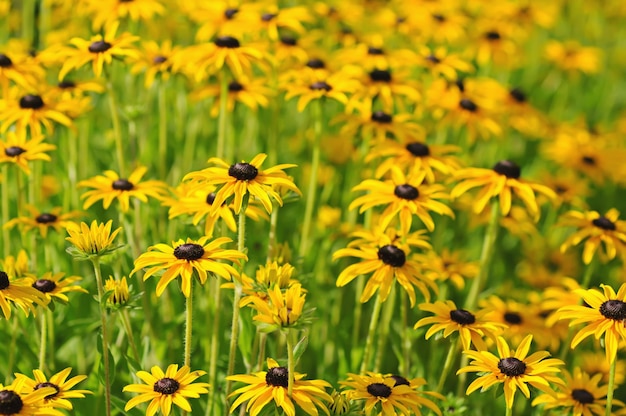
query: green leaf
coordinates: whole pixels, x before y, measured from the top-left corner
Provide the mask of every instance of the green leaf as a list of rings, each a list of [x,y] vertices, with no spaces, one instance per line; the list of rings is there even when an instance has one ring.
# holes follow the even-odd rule
[[[300,358],[306,350],[308,346],[308,336],[304,335],[298,342],[295,346],[294,349],[294,361],[295,361],[294,365],[296,365],[298,362]]]

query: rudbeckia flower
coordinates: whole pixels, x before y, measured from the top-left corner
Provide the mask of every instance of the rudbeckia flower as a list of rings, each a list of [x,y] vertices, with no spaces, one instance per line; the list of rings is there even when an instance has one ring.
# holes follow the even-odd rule
[[[43,293],[32,287],[29,281],[24,278],[14,278],[10,276],[4,271],[0,269],[0,308],[4,315],[5,319],[9,319],[12,314],[11,305],[15,305],[19,308],[28,316],[31,312],[35,315],[36,308],[34,304],[41,306],[46,306],[49,300]]]
[[[347,94],[355,91],[359,85],[358,81],[352,79],[349,74],[342,72],[329,73],[328,72],[302,72],[298,78],[282,83],[281,88],[286,91],[285,100],[289,100],[294,97],[299,97],[297,104],[297,110],[301,113],[312,100],[321,99],[325,97],[333,99],[343,104],[348,103],[348,98]]]
[[[33,379],[21,373],[15,373],[16,381],[23,383],[24,388],[24,392],[34,392],[44,387],[54,388],[52,393],[44,397],[44,404],[49,407],[70,410],[74,409],[69,399],[84,398],[86,394],[92,394],[87,390],[72,390],[73,387],[88,378],[84,375],[77,376],[67,379],[71,372],[72,368],[67,368],[49,377],[48,377],[39,369],[33,370]]]
[[[118,0],[87,0],[84,5],[85,11],[90,17],[91,22],[94,29],[106,28],[123,20],[128,19],[135,21],[143,21],[150,22],[155,16],[162,15],[166,12],[165,6],[156,0],[134,0],[130,1]]]
[[[242,78],[237,80],[233,80],[228,83],[228,94],[226,98],[226,108],[229,113],[233,113],[236,104],[242,104],[254,112],[258,111],[260,107],[264,108],[269,105],[269,99],[275,92],[267,86],[267,80],[263,78],[250,79],[246,78]],[[220,101],[220,85],[209,85],[198,88],[190,94],[190,98],[194,100],[199,100],[209,98],[213,100],[210,112],[211,117],[216,117],[219,115]]]
[[[37,228],[42,238],[46,238],[49,229],[51,228],[57,231],[64,230],[69,226],[76,223],[71,220],[78,217],[82,214],[77,211],[73,211],[66,213],[62,213],[62,207],[56,207],[48,211],[41,211],[32,205],[27,204],[23,207],[30,213],[30,216],[23,216],[15,218],[7,222],[3,227],[10,228],[16,225],[21,225],[22,230],[26,232]]]
[[[49,301],[56,299],[65,303],[70,302],[66,294],[66,293],[74,291],[89,293],[85,289],[77,285],[72,284],[83,279],[78,276],[65,276],[65,273],[61,272],[57,273],[47,272],[37,278],[33,277],[26,277],[26,282],[30,282],[32,287],[44,294]]]
[[[51,159],[47,152],[57,149],[55,145],[44,142],[44,136],[39,134],[32,136],[30,140],[26,140],[25,135],[10,131],[5,133],[6,139],[0,141],[0,163],[15,163],[25,174],[30,175],[31,167],[28,163],[37,160],[50,161]]]
[[[572,40],[568,40],[563,42],[552,40],[545,44],[544,55],[547,60],[557,66],[564,71],[571,72],[579,71],[588,74],[593,74],[598,72],[600,68],[601,49],[593,47],[588,47],[582,46],[579,42]]]
[[[55,388],[51,386],[45,386],[39,389],[28,392],[23,378],[19,378],[9,385],[4,386],[0,383],[0,414],[12,416],[30,416],[34,415],[41,416],[63,416],[63,413],[49,406],[45,401],[46,396],[55,394]]]
[[[262,329],[269,332],[270,330],[294,327],[302,322],[305,314],[304,307],[306,299],[306,291],[297,283],[292,285],[283,292],[279,284],[276,285],[267,292],[268,297],[265,300],[254,296],[250,297],[248,305],[255,309],[257,313],[253,318],[256,323],[260,324]]]
[[[71,224],[67,229],[69,236],[65,238],[74,246],[67,249],[68,252],[78,259],[88,259],[94,257],[101,257],[109,254],[121,247],[121,245],[113,245],[113,241],[122,228],[120,227],[111,232],[112,222],[110,219],[106,224],[94,221],[89,225],[81,221],[80,226]]]
[[[35,90],[23,90],[16,87],[9,90],[8,98],[4,100],[4,105],[0,106],[0,132],[6,132],[14,124],[17,133],[23,136],[28,128],[32,138],[41,136],[43,132],[52,133],[56,123],[66,126],[70,126],[72,122],[68,115],[69,107],[72,103],[72,101],[54,94],[54,91],[48,88],[42,88]]]

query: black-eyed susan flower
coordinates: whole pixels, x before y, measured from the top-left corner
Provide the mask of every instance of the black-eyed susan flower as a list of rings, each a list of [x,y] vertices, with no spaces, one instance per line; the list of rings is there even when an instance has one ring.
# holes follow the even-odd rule
[[[85,11],[89,16],[94,29],[106,28],[111,25],[127,19],[134,21],[149,21],[159,15],[163,15],[166,10],[165,6],[160,2],[156,0],[89,0],[84,3]]]
[[[217,0],[209,2],[200,1],[196,2],[186,2],[180,5],[180,6],[188,17],[200,25],[196,32],[196,40],[201,41],[207,41],[214,38],[215,35],[225,35],[240,36],[244,35],[251,26],[258,16],[253,3],[243,3],[237,0]]]
[[[16,133],[17,132],[9,131],[4,134],[4,140],[0,140],[0,163],[12,163],[16,165],[25,173],[29,175],[31,171],[30,163],[37,160],[50,161],[51,159],[47,152],[57,149],[55,145],[49,143],[45,143],[43,135],[33,135],[30,140],[26,139],[25,135]]]
[[[70,126],[72,122],[68,115],[68,110],[71,102],[65,98],[57,95],[50,88],[42,87],[35,90],[25,90],[15,87],[9,90],[8,97],[0,107],[0,131],[5,132],[14,125],[16,130],[20,134],[24,133],[29,129],[33,139],[41,135],[45,131],[49,133],[53,132],[55,124],[60,124],[66,126]]]
[[[610,286],[601,284],[602,292],[596,289],[579,289],[574,291],[585,301],[585,305],[571,305],[560,308],[556,313],[559,319],[570,319],[570,326],[585,324],[572,339],[571,348],[575,348],[586,338],[592,335],[598,340],[604,334],[604,343],[607,362],[614,362],[620,342],[626,341],[626,328],[624,324],[626,317],[626,284],[622,284],[617,293]]]
[[[126,277],[127,276],[123,276],[122,279],[116,279],[109,275],[109,278],[105,281],[104,286],[104,290],[109,293],[107,300],[107,304],[115,307],[123,305],[128,301],[130,297],[129,288]]]
[[[264,265],[259,266],[256,272],[255,279],[243,274],[241,278],[242,282],[242,290],[245,295],[240,302],[240,308],[253,302],[255,298],[264,301],[268,301],[269,297],[269,292],[277,287],[280,289],[286,289],[299,282],[292,277],[295,269],[290,263],[280,263],[274,260],[268,262]],[[226,284],[221,287],[235,288],[233,284]]]
[[[589,182],[583,179],[572,170],[566,169],[560,169],[558,174],[544,173],[541,178],[541,182],[555,191],[557,197],[553,202],[558,208],[562,205],[582,209],[589,209],[586,200],[590,192],[589,187]]]
[[[561,411],[573,416],[591,416],[595,415],[600,416],[604,415],[607,403],[606,398],[608,390],[608,385],[601,385],[602,374],[596,374],[592,376],[584,372],[579,367],[575,367],[573,373],[563,370],[564,384],[558,386],[556,394],[542,394],[533,400],[533,406],[540,405],[544,405],[543,409],[561,409]],[[614,399],[613,404],[618,404],[623,407],[623,402]]]
[[[530,214],[537,218],[539,217],[539,210],[536,198],[535,192],[540,193],[552,199],[556,197],[554,191],[543,185],[521,179],[521,168],[514,162],[506,160],[497,162],[492,169],[476,168],[463,168],[454,173],[454,178],[461,181],[451,191],[452,198],[457,198],[471,189],[481,187],[480,191],[475,199],[474,212],[479,213],[483,211],[485,207],[493,197],[499,197],[501,214],[506,216],[511,209],[513,194],[521,200]]]
[[[401,234],[408,234],[412,226],[413,216],[417,216],[430,232],[435,229],[435,224],[429,212],[431,211],[439,214],[454,217],[453,211],[439,200],[449,198],[449,194],[443,185],[437,184],[427,184],[425,180],[426,171],[412,172],[406,176],[399,168],[394,166],[390,171],[391,179],[383,181],[368,179],[353,188],[353,191],[369,191],[366,195],[357,197],[350,205],[348,209],[354,209],[358,207],[361,213],[375,206],[382,205],[386,207],[381,216],[380,228],[387,228],[395,218],[399,218]]]
[[[252,319],[265,331],[269,332],[273,330],[294,327],[302,323],[305,319],[306,311],[303,309],[306,301],[306,292],[299,283],[295,283],[283,291],[279,285],[275,285],[272,289],[268,290],[266,299],[252,296],[248,305],[255,309],[257,313]]]
[[[599,48],[582,46],[579,42],[572,40],[563,41],[551,40],[545,45],[544,52],[544,58],[566,72],[574,72],[578,71],[588,74],[593,74],[598,72],[600,68],[601,51]]]
[[[425,275],[431,275],[433,280],[450,281],[458,288],[462,290],[465,286],[465,280],[473,278],[477,276],[479,269],[478,263],[465,261],[463,260],[460,252],[454,252],[444,248],[439,254],[434,251],[430,251],[425,254],[417,253],[416,257],[423,266]]]
[[[533,335],[529,335],[524,338],[515,351],[512,351],[503,337],[497,337],[497,356],[488,351],[477,351],[467,350],[463,352],[472,360],[469,365],[458,370],[457,374],[471,372],[477,372],[482,374],[468,386],[466,394],[470,394],[480,388],[482,392],[496,384],[503,383],[505,399],[507,408],[513,408],[515,394],[518,388],[526,397],[530,399],[530,391],[527,384],[549,394],[554,394],[551,384],[562,384],[561,380],[555,374],[561,371],[558,367],[564,364],[560,359],[548,358],[550,354],[545,351],[538,351],[528,356]]]
[[[27,232],[34,229],[38,229],[42,238],[46,238],[49,229],[53,229],[56,231],[64,230],[71,224],[75,224],[73,219],[78,217],[82,214],[77,211],[62,213],[63,207],[56,207],[46,211],[41,211],[32,205],[27,204],[23,207],[29,212],[30,216],[23,216],[15,218],[7,222],[3,227],[10,228],[17,225],[21,227],[23,231]]]
[[[30,416],[34,415],[41,416],[63,416],[63,413],[49,406],[45,402],[45,398],[56,393],[55,388],[46,386],[39,389],[30,391],[25,384],[25,380],[21,378],[8,385],[4,386],[0,383],[0,414],[11,416]]]
[[[364,375],[348,373],[348,379],[339,383],[344,386],[343,394],[353,401],[363,401],[363,408],[366,415],[376,415],[413,414],[422,415],[421,407],[426,407],[438,415],[442,414],[437,405],[430,399],[426,395],[441,399],[444,397],[437,393],[416,390],[427,383],[423,378],[416,378],[409,380],[401,376],[368,372]]]
[[[598,374],[602,375],[601,379],[603,383],[609,383],[611,364],[605,358],[605,353],[601,351],[595,352],[587,352],[581,351],[581,353],[576,355],[577,360],[582,371],[583,371],[591,375]],[[626,378],[626,363],[622,360],[617,360],[615,363],[615,376],[614,381],[615,385],[621,385]]]
[[[71,39],[70,43],[74,48],[68,47],[59,52],[64,56],[63,65],[59,73],[58,79],[63,80],[71,70],[80,68],[91,63],[93,72],[96,77],[100,77],[106,64],[110,65],[114,59],[122,59],[126,57],[138,58],[138,53],[136,49],[133,45],[139,38],[128,33],[124,33],[116,37],[119,22],[115,22],[108,26],[104,34],[95,35],[88,40],[76,37]]]
[[[237,272],[232,265],[219,261],[225,260],[239,264],[239,259],[247,259],[246,255],[236,250],[223,249],[219,247],[233,240],[225,237],[218,238],[209,242],[209,237],[205,236],[196,241],[189,238],[185,241],[181,239],[172,243],[171,246],[166,244],[157,244],[148,248],[147,252],[140,255],[135,261],[131,275],[142,269],[147,269],[143,277],[143,281],[159,272],[163,272],[156,287],[156,295],[160,297],[168,284],[180,276],[181,280],[181,290],[186,297],[190,297],[191,287],[191,280],[195,274],[203,285],[206,281],[208,276],[207,272],[215,274],[227,280],[231,280],[232,276],[239,276]]]
[[[494,322],[505,326],[503,337],[509,341],[517,344],[528,335],[538,333],[543,325],[542,321],[539,316],[541,309],[527,302],[521,302],[510,299],[503,299],[497,296],[493,295],[479,302],[480,307],[487,311],[491,312],[490,319]],[[554,340],[558,344],[558,340],[555,336]]]
[[[241,103],[256,113],[260,107],[264,108],[269,105],[269,97],[274,96],[274,91],[268,87],[266,79],[258,77],[254,79],[242,78],[237,80],[233,80],[228,83],[228,94],[226,98],[226,108],[229,113],[233,112],[237,103]],[[201,87],[189,94],[192,99],[197,100],[208,98],[214,99],[211,108],[210,113],[213,118],[219,116],[220,100],[220,85],[215,84]]]
[[[461,343],[464,350],[470,349],[470,344],[479,350],[485,350],[488,348],[483,338],[489,338],[495,341],[496,336],[500,334],[505,326],[504,324],[496,322],[490,317],[493,313],[487,310],[483,310],[473,313],[467,310],[457,307],[453,301],[447,301],[437,301],[434,303],[423,303],[419,305],[419,309],[425,311],[433,313],[433,316],[420,319],[414,326],[414,330],[426,325],[431,325],[425,335],[426,339],[428,339],[437,332],[443,331],[443,337],[446,338],[454,332],[458,332]]]
[[[14,83],[24,88],[30,88],[34,86],[38,80],[44,77],[44,69],[34,61],[33,57],[16,47],[15,42],[10,41],[15,39],[11,39],[0,48],[0,89],[4,94],[8,89],[10,84]]]
[[[316,72],[303,72],[297,78],[283,83],[282,87],[286,92],[285,99],[288,100],[298,96],[297,109],[301,113],[311,101],[326,98],[333,99],[345,105],[348,101],[348,94],[355,91],[359,85],[358,81],[354,79],[349,75],[344,72],[327,73],[327,72],[318,71]]]
[[[10,276],[14,278],[20,278],[32,274],[30,271],[29,260],[25,250],[21,249],[17,256],[10,255],[3,259],[0,259],[0,270],[2,270]]]
[[[35,315],[36,308],[35,304],[42,306],[46,306],[49,300],[43,293],[32,287],[27,278],[14,278],[10,276],[4,271],[0,270],[0,307],[6,319],[10,318],[12,314],[11,304],[21,309],[27,317],[31,312]]]
[[[105,223],[99,223],[95,220],[89,225],[83,222],[79,225],[71,225],[67,227],[67,231],[70,236],[65,239],[73,245],[66,250],[77,259],[87,260],[96,257],[106,256],[121,247],[121,245],[114,245],[113,241],[123,227],[120,227],[112,231],[112,219]]]
[[[211,386],[207,383],[194,381],[207,373],[200,370],[190,371],[189,366],[183,366],[179,369],[177,364],[170,364],[164,372],[159,366],[153,366],[150,373],[146,371],[140,371],[135,374],[146,384],[131,384],[124,387],[123,392],[140,393],[140,395],[129,400],[125,407],[125,412],[139,404],[150,401],[146,411],[146,416],[154,416],[159,410],[165,416],[170,414],[173,404],[187,412],[193,411],[187,398],[199,398],[201,394],[206,394]]]
[[[599,258],[603,261],[607,261],[615,258],[618,253],[622,255],[626,254],[626,222],[619,220],[620,213],[616,209],[612,208],[603,215],[596,211],[586,211],[582,212],[573,210],[565,213],[559,221],[558,225],[563,226],[576,227],[577,231],[570,235],[561,246],[561,251],[564,252],[570,247],[575,246],[585,241],[582,257],[584,264],[590,264],[596,252],[599,250]]]
[[[77,187],[94,188],[82,194],[80,198],[85,200],[83,206],[84,210],[88,208],[96,202],[102,199],[104,208],[107,209],[115,199],[119,202],[121,211],[126,213],[130,208],[130,197],[136,198],[144,203],[148,202],[148,196],[160,200],[165,192],[166,186],[164,182],[156,180],[151,180],[141,181],[147,170],[147,167],[141,166],[135,169],[127,178],[121,178],[118,173],[112,170],[106,170],[103,175],[98,175],[92,178],[78,182]]]
[[[54,391],[44,397],[44,403],[46,406],[68,410],[72,410],[73,407],[69,399],[84,398],[86,394],[92,394],[87,390],[72,390],[77,384],[88,378],[84,375],[75,376],[67,379],[73,369],[69,367],[49,377],[48,377],[39,369],[33,370],[33,377],[32,379],[26,375],[19,373],[15,373],[16,380],[22,382],[26,393],[34,392],[45,387],[54,389]]]
[[[421,96],[419,88],[415,82],[411,81],[408,72],[400,70],[391,72],[391,69],[374,69],[368,72],[360,68],[358,73],[360,85],[354,92],[346,109],[349,112],[360,103],[365,101],[378,100],[382,103],[382,110],[389,113],[393,112],[395,104],[399,104],[398,100],[403,100],[406,104],[413,105],[419,102]]]
[[[66,294],[67,292],[78,292],[89,293],[83,287],[73,284],[83,279],[78,276],[65,276],[65,273],[61,272],[57,273],[47,272],[39,277],[25,277],[26,281],[31,283],[32,287],[44,294],[49,301],[55,300],[59,300],[64,303],[70,302]]]
[[[132,74],[144,73],[144,86],[150,89],[158,75],[161,80],[168,80],[173,72],[173,63],[172,59],[176,54],[180,52],[182,48],[178,46],[172,46],[172,41],[168,39],[163,41],[160,45],[156,42],[152,41],[143,42],[137,58],[134,62],[130,70]]]
[[[276,5],[270,3],[266,4],[259,4],[258,11],[256,22],[251,25],[251,31],[260,32],[272,41],[278,41],[281,30],[290,33],[302,34],[306,31],[302,23],[312,21],[312,16],[308,8],[303,6],[286,7],[280,8]]]
[[[393,284],[397,281],[407,292],[412,306],[416,303],[415,286],[419,289],[427,301],[430,297],[429,288],[435,292],[439,289],[430,278],[424,276],[418,263],[411,256],[411,248],[428,249],[431,247],[422,232],[414,233],[403,237],[390,228],[386,233],[365,231],[352,233],[357,239],[350,243],[348,248],[340,249],[333,254],[333,260],[344,257],[354,257],[362,259],[359,263],[353,264],[345,268],[338,277],[336,283],[337,287],[343,287],[360,275],[368,275],[372,273],[360,297],[360,302],[365,303],[379,290],[380,301],[385,301],[389,295]]]
[[[258,415],[265,406],[272,402],[277,408],[281,408],[286,416],[296,416],[300,410],[311,416],[317,416],[319,413],[318,409],[328,414],[327,406],[332,400],[326,389],[332,386],[324,380],[304,380],[305,374],[295,373],[291,396],[288,395],[289,372],[287,368],[280,366],[274,359],[268,358],[267,363],[268,370],[256,372],[249,375],[234,375],[226,377],[227,380],[248,384],[235,390],[228,398],[238,396],[229,409],[232,414],[236,408],[247,402],[244,409],[252,415]]]
[[[230,165],[218,158],[212,158],[207,162],[218,166],[187,174],[182,180],[194,180],[209,185],[223,185],[216,193],[212,206],[212,211],[216,212],[227,199],[234,195],[234,211],[239,215],[244,198],[247,194],[258,199],[268,213],[272,212],[272,198],[282,206],[282,199],[274,187],[283,188],[300,194],[299,190],[293,182],[282,170],[296,166],[292,164],[281,164],[262,170],[261,167],[268,155],[262,153],[257,155],[249,162],[240,162]]]
[[[409,67],[417,61],[417,57],[414,51],[404,48],[394,48],[386,45],[386,40],[383,36],[376,34],[369,37],[366,42],[362,42],[351,48],[345,48],[341,50],[336,59],[339,63],[359,65],[367,71],[371,71],[375,69],[404,68]]]
[[[418,52],[420,56],[419,65],[424,67],[433,75],[437,77],[442,76],[452,81],[459,78],[458,73],[460,72],[467,73],[472,72],[474,68],[467,62],[454,53],[449,53],[445,47],[441,46],[432,49],[424,46],[419,49]]]

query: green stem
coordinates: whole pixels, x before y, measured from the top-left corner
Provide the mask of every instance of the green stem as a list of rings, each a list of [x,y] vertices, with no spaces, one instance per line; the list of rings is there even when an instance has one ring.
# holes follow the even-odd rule
[[[193,304],[193,282],[194,276],[191,277],[190,284],[190,292],[188,297],[186,297],[185,308],[185,332],[184,355],[184,365],[190,367],[191,353],[192,326]]]
[[[270,226],[268,240],[268,246],[267,257],[266,262],[268,263],[275,258],[276,244],[276,232],[278,220],[278,210],[275,203],[273,203],[273,209],[270,215]]]
[[[369,328],[362,360],[360,370],[360,374],[364,374],[368,367],[373,343],[374,335],[375,335],[379,319],[381,308],[382,303],[379,295],[377,295],[375,301]]]
[[[614,393],[615,376],[617,359],[616,357],[613,357],[610,368],[609,377],[608,389],[607,394],[607,400],[606,407],[605,416],[611,416],[612,404]]]
[[[403,325],[401,329],[401,338],[403,355],[403,359],[401,371],[404,376],[408,376],[410,367],[411,340],[409,336],[408,312],[409,308],[408,301],[408,296],[405,292],[401,292],[400,294],[401,300],[401,312]]]
[[[488,280],[489,272],[489,268],[495,247],[495,243],[498,231],[498,222],[500,217],[499,210],[499,204],[496,198],[492,203],[490,221],[485,236],[482,249],[478,274],[473,282],[467,297],[468,300],[465,309],[470,310],[474,310],[481,290]]]
[[[220,94],[219,98],[220,102],[219,108],[218,131],[216,157],[221,158],[225,157],[226,134],[228,111],[227,110],[227,105],[229,90],[229,85],[226,68],[221,72],[220,83]]]
[[[105,305],[104,292],[100,263],[99,258],[91,258],[96,278],[98,294],[98,300],[101,319],[102,350],[104,366],[105,402],[106,416],[111,416],[111,393],[110,370],[107,324],[107,314]]]
[[[9,221],[9,191],[10,193],[8,178],[8,165],[4,164],[2,167],[2,174],[1,178],[2,182],[2,193],[1,197],[2,211],[2,223],[5,224]],[[6,257],[10,255],[10,250],[11,244],[9,228],[2,227],[3,241],[3,256]]]
[[[209,381],[210,385],[215,386],[217,371],[217,362],[219,350],[219,343],[221,315],[220,313],[221,309],[221,293],[219,280],[215,280],[211,283],[214,285],[213,296],[214,311],[211,337],[211,341],[209,365]],[[209,398],[206,415],[213,415],[213,411],[215,392],[216,389],[212,388],[209,393]]]
[[[592,259],[591,263],[589,264],[588,264],[582,279],[581,288],[586,289],[588,289],[594,272],[596,263],[595,259]]]
[[[291,397],[295,380],[295,376],[294,369],[295,365],[294,352],[294,341],[293,339],[297,332],[294,330],[288,329],[286,335],[287,346],[288,360],[288,396]]]
[[[9,384],[10,375],[13,374],[13,368],[15,364],[17,349],[16,347],[18,334],[20,334],[19,327],[19,319],[12,319],[11,334],[11,338],[9,346],[8,356],[7,363],[7,370],[5,380],[5,384]]]
[[[437,385],[436,392],[441,393],[444,387],[448,374],[449,374],[456,357],[459,343],[459,339],[457,336],[451,343],[445,360],[444,367],[441,374]]]
[[[256,371],[261,371],[263,367],[263,365],[265,361],[265,355],[267,340],[267,334],[265,333],[260,333],[259,346],[258,354],[257,359]]]
[[[123,326],[128,338],[129,343],[131,347],[131,350],[133,354],[133,357],[139,365],[141,361],[135,341],[133,332],[128,311],[127,309],[123,309],[121,312]]]
[[[160,178],[165,181],[167,172],[167,117],[168,111],[167,107],[166,92],[167,82],[163,81],[158,86],[158,112],[159,116],[158,131],[158,141],[159,169]]]
[[[513,414],[513,407],[511,406],[510,408],[508,407],[507,406],[505,416],[512,416]]]
[[[47,328],[46,309],[40,315],[40,346],[38,358],[39,360],[39,367],[38,367],[41,371],[46,372],[46,366],[47,344]]]
[[[311,106],[314,130],[314,140],[311,165],[309,180],[307,191],[304,218],[299,249],[298,253],[300,258],[304,258],[310,245],[309,236],[311,229],[312,220],[315,204],[317,189],[317,183],[320,160],[320,153],[322,130],[323,105],[321,100],[316,100]]]
[[[112,120],[114,135],[119,173],[120,177],[125,178],[125,170],[126,166],[125,164],[124,149],[121,134],[121,130],[118,109],[116,94],[110,74],[105,69],[108,102]]]
[[[36,24],[35,23],[35,14],[36,0],[24,0],[22,3],[22,39],[27,42],[28,48],[33,48],[34,46]]]
[[[385,304],[383,312],[378,341],[375,364],[373,371],[378,373],[382,365],[382,360],[385,355],[385,346],[388,338],[391,320],[395,306],[396,295],[395,287],[391,292]],[[408,376],[408,373],[404,374]]]

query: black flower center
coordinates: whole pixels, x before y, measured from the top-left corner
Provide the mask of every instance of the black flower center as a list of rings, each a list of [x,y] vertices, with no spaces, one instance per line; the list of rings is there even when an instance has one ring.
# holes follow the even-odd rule
[[[443,22],[446,21],[446,17],[440,14],[433,14],[431,15],[433,19],[439,22]]]
[[[267,370],[266,377],[265,377],[267,385],[271,385],[271,386],[287,388],[288,386],[288,369],[284,367],[274,367]]]
[[[505,176],[508,178],[517,179],[521,176],[521,169],[516,163],[506,160],[501,161],[497,162],[493,169],[497,173]]]
[[[610,319],[621,321],[626,319],[626,303],[622,301],[618,300],[607,300],[600,306],[599,310],[602,315],[607,318]]]
[[[38,216],[35,219],[37,223],[42,224],[46,224],[53,223],[59,218],[55,215],[50,213],[43,213]]]
[[[126,179],[118,179],[114,181],[113,180],[112,187],[114,190],[126,191],[130,191],[134,188],[134,184]]]
[[[510,357],[502,359],[498,362],[498,367],[501,372],[507,376],[512,377],[520,376],[525,373],[526,369],[526,364],[522,361],[514,357]]]
[[[0,290],[3,290],[9,287],[10,283],[9,277],[8,276],[6,272],[2,271],[0,271]]]
[[[376,122],[381,123],[387,124],[392,122],[392,115],[386,113],[382,111],[376,111],[371,114],[371,120]]]
[[[513,88],[509,93],[512,98],[519,103],[522,103],[526,101],[526,95],[518,88]]]
[[[54,281],[46,279],[40,279],[35,281],[31,286],[41,292],[46,293],[52,292],[56,288],[56,284]]]
[[[228,86],[228,90],[231,92],[239,92],[244,90],[244,86],[236,81],[231,81]]]
[[[381,247],[380,247],[377,253],[378,257],[384,264],[389,265],[393,267],[401,267],[405,264],[406,260],[406,256],[403,250],[393,245],[386,245]]]
[[[391,82],[392,78],[391,74],[389,70],[382,70],[376,69],[369,73],[369,75],[371,80],[375,82],[383,82],[387,83]]]
[[[324,69],[326,66],[324,61],[318,58],[315,58],[308,60],[306,66],[313,69]]]
[[[434,55],[430,54],[432,55],[427,56],[426,59],[428,61],[434,64],[438,64],[442,61]]]
[[[179,382],[171,378],[165,377],[155,382],[153,386],[153,390],[158,393],[167,395],[171,395],[177,392],[180,386]]]
[[[50,387],[55,389],[55,392],[51,394],[44,397],[46,400],[52,399],[57,396],[60,391],[59,387],[55,384],[48,382],[44,382],[37,384],[34,388],[34,390],[37,390],[41,388]]]
[[[504,320],[509,324],[515,325],[519,325],[522,323],[522,319],[521,315],[515,312],[506,312],[504,315]]]
[[[485,38],[491,41],[501,39],[501,35],[496,31],[489,31],[484,34]]]
[[[591,221],[593,222],[591,223],[596,226],[605,230],[615,231],[616,229],[616,224],[607,218],[603,216],[601,216]]]
[[[321,90],[328,92],[332,90],[332,86],[331,86],[327,83],[323,81],[318,81],[312,84],[311,84],[309,88],[314,91]]]
[[[41,96],[37,95],[27,94],[20,99],[19,104],[22,109],[40,109],[44,106],[44,102]]]
[[[573,389],[571,393],[571,397],[578,402],[582,404],[590,404],[594,402],[594,396],[588,391],[584,389]]]
[[[240,47],[240,43],[236,38],[229,36],[220,36],[215,40],[215,44],[219,47],[228,48],[238,48]]]
[[[212,192],[208,194],[206,198],[206,202],[208,205],[212,205],[215,199],[216,195],[216,193],[214,192]]]
[[[230,20],[234,18],[235,16],[239,11],[239,9],[233,8],[229,8],[225,10],[224,15],[228,20]]]
[[[596,160],[594,157],[590,156],[583,156],[581,160],[582,160],[583,163],[587,165],[594,166],[596,165]]]
[[[11,67],[13,64],[12,60],[6,55],[0,53],[0,67],[5,68]]]
[[[156,55],[158,56],[153,57],[152,62],[154,65],[158,65],[166,62],[169,59],[165,56],[161,55]]]
[[[392,389],[387,385],[383,383],[372,383],[367,386],[367,390],[370,395],[377,397],[381,397],[386,398],[390,396],[392,392]]]
[[[297,40],[293,37],[288,36],[284,36],[280,38],[281,43],[288,46],[296,46],[297,44]]]
[[[430,151],[429,147],[425,144],[417,142],[413,142],[408,144],[404,147],[414,156],[417,157],[425,157],[430,155]]]
[[[450,310],[450,319],[455,322],[461,325],[469,325],[475,323],[475,316],[470,312],[464,309]]]
[[[395,187],[394,191],[394,195],[402,199],[409,200],[414,200],[419,197],[419,193],[418,189],[408,184],[403,184]]]
[[[205,252],[203,246],[193,243],[186,243],[176,247],[173,253],[176,258],[189,261],[194,261],[199,259],[203,256]]]
[[[405,378],[401,376],[397,375],[393,375],[389,376],[393,379],[394,379],[395,383],[394,387],[400,385],[405,385],[410,386],[410,381]]]
[[[101,53],[105,52],[111,48],[112,46],[111,44],[103,40],[102,40],[91,43],[88,48],[89,52],[94,53]]]
[[[371,55],[384,55],[384,53],[383,49],[374,47],[368,47],[368,54]]]
[[[254,166],[248,163],[242,162],[231,165],[228,171],[229,176],[233,177],[241,181],[247,181],[252,180],[256,178],[258,174],[258,169]]]
[[[472,112],[476,112],[478,110],[478,106],[471,100],[466,98],[464,98],[460,100],[459,105],[462,109]]]
[[[70,80],[64,80],[58,83],[58,87],[62,89],[72,89],[76,87],[76,83]]]
[[[5,149],[5,155],[9,157],[16,157],[20,155],[25,152],[26,152],[26,150],[20,147],[16,146],[12,146]]]
[[[278,14],[267,13],[263,13],[261,17],[261,20],[265,22],[269,22],[274,19],[277,15]]]
[[[2,390],[0,393],[0,415],[8,415],[19,414],[23,407],[23,403],[21,398],[18,394],[13,391],[9,390]]]

